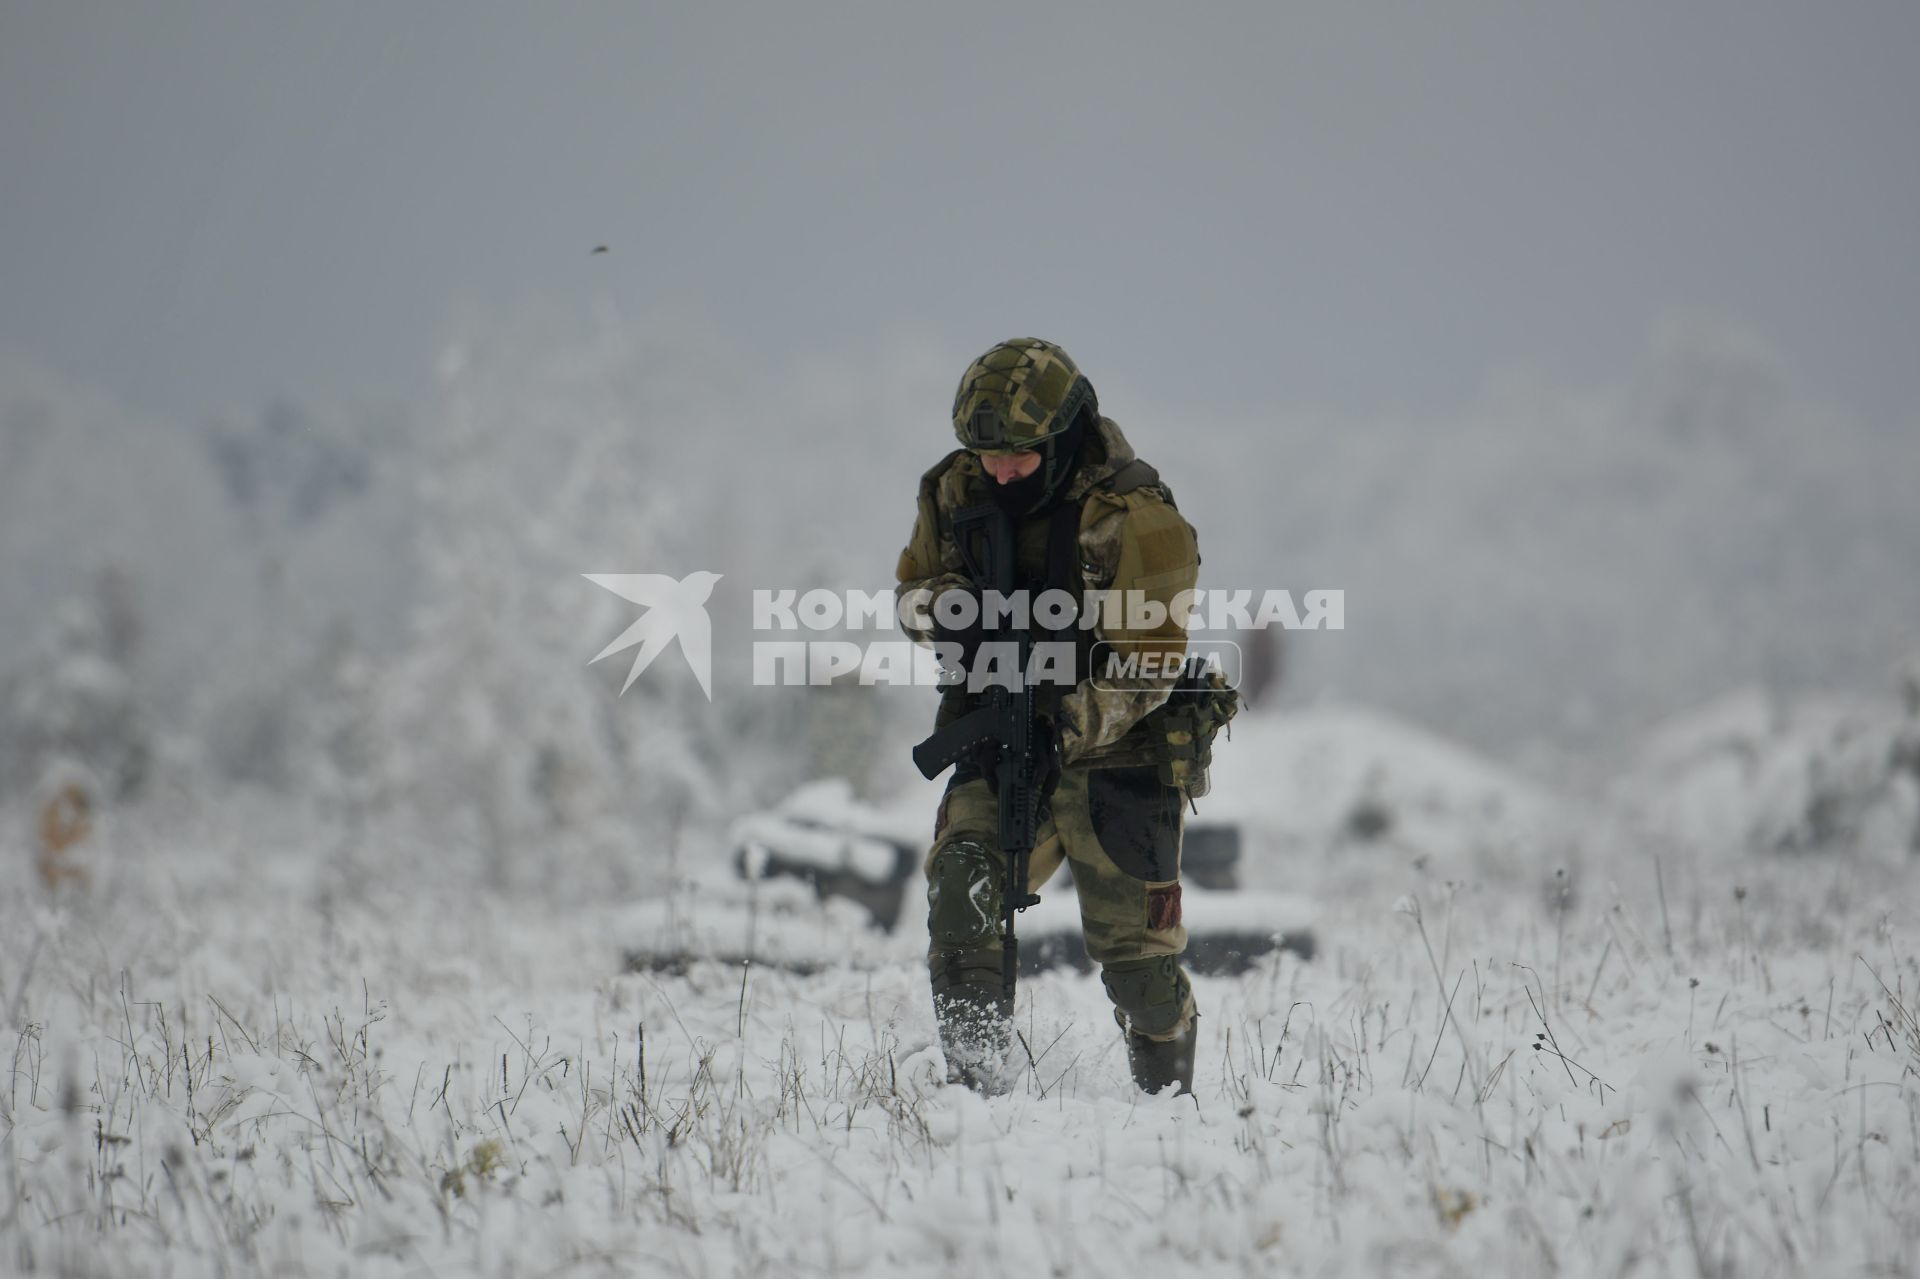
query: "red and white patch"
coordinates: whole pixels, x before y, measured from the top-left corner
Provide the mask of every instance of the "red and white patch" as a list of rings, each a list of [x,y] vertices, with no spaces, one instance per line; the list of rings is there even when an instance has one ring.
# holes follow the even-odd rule
[[[1168,886],[1151,888],[1148,897],[1149,928],[1155,930],[1169,929],[1179,925],[1182,919],[1182,891],[1179,882]]]

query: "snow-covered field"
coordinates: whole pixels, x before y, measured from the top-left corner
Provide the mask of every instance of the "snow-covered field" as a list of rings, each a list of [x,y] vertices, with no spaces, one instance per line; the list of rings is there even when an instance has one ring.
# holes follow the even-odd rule
[[[1873,858],[1686,856],[1615,833],[1567,858],[1493,772],[1365,717],[1308,719],[1224,747],[1283,776],[1315,764],[1273,800],[1307,813],[1301,787],[1325,797],[1346,768],[1366,794],[1401,798],[1393,838],[1359,845],[1311,822],[1248,812],[1252,887],[1302,892],[1320,902],[1318,957],[1273,954],[1243,978],[1199,978],[1203,1044],[1193,1098],[1136,1096],[1098,979],[1053,971],[1022,984],[1022,1084],[991,1102],[941,1084],[930,1009],[911,934],[861,940],[861,964],[809,976],[707,963],[674,977],[620,971],[648,896],[500,895],[374,843],[341,854],[227,838],[102,843],[93,888],[50,898],[10,869],[1,901],[0,1271],[29,1274],[664,1274],[1906,1274],[1920,1256],[1920,947],[1912,867]],[[715,843],[674,900],[695,920],[726,887],[725,848]],[[838,910],[785,921],[830,936],[857,926]],[[765,889],[771,919],[799,898]],[[1223,767],[1221,800],[1250,784]]]

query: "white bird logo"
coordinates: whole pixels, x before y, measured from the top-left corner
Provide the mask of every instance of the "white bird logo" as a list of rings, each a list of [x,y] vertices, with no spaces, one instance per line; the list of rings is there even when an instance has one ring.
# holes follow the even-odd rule
[[[589,665],[638,643],[640,647],[621,691],[622,695],[671,640],[677,640],[705,695],[711,702],[711,627],[704,607],[721,574],[698,570],[681,580],[662,574],[582,574],[588,580],[648,610],[590,661]]]

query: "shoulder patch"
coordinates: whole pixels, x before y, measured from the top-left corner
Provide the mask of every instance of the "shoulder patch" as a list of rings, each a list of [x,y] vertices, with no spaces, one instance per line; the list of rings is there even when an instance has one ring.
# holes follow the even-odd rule
[[[1197,559],[1197,549],[1192,528],[1175,508],[1162,501],[1142,496],[1129,497],[1124,539],[1131,543],[1142,573],[1149,576],[1194,565]]]

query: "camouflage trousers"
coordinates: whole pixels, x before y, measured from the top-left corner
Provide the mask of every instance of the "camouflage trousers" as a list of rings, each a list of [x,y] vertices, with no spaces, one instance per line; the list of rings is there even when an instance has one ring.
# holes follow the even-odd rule
[[[1182,921],[1179,867],[1184,805],[1180,791],[1160,783],[1155,767],[1138,768],[1066,768],[1051,799],[1051,814],[1039,830],[1029,867],[1028,890],[1036,892],[1066,863],[1070,863],[1087,953],[1102,969],[1103,981],[1122,1029],[1158,1041],[1182,1036],[1195,1016],[1191,987],[1176,958],[1186,949],[1187,932]],[[985,780],[957,776],[940,803],[935,842],[928,858],[930,959],[939,989],[941,965],[960,962],[998,983],[999,920],[1006,861],[998,845],[998,802]]]

